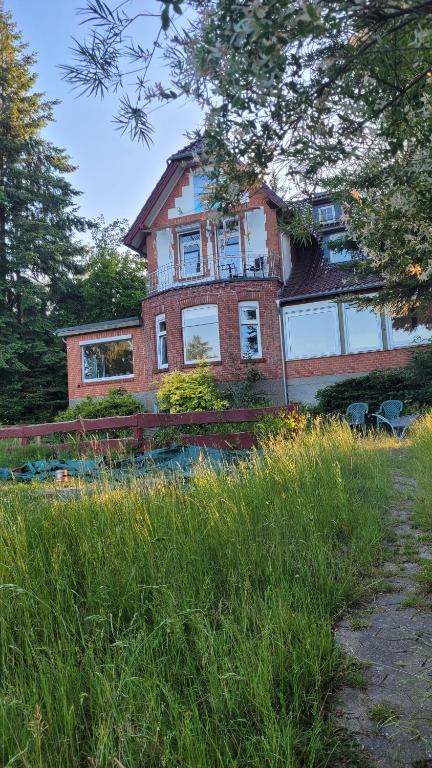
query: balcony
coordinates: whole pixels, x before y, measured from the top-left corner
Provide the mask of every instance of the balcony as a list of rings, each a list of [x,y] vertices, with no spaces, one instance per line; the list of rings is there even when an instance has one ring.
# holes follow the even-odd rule
[[[170,264],[147,274],[147,295],[151,296],[163,291],[173,288],[187,287],[196,284],[222,280],[253,280],[271,278],[282,280],[281,258],[271,253],[246,252],[242,253],[226,254],[216,257],[209,257],[197,260],[196,256],[185,260],[180,267]]]

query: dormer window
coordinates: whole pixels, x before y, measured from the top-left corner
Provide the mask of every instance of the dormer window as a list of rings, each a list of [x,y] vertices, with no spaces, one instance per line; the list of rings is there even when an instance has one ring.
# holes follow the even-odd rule
[[[346,248],[336,249],[330,246],[331,244],[344,239],[344,234],[340,232],[324,235],[323,234],[322,241],[323,252],[326,258],[331,264],[347,262],[353,260],[353,252]]]
[[[335,205],[331,204],[328,204],[317,207],[318,221],[321,224],[327,224],[335,222],[338,220]]]

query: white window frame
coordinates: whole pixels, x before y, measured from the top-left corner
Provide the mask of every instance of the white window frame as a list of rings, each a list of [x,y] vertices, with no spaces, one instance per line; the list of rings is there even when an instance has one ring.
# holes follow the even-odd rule
[[[134,378],[134,373],[135,361],[133,340],[131,334],[127,334],[123,335],[89,339],[79,342],[81,353],[81,377],[82,383],[102,382],[120,380],[130,379]],[[110,342],[115,342],[118,341],[132,341],[132,364],[133,372],[129,374],[91,378],[86,378],[84,373],[85,369],[84,364],[84,348],[89,345],[104,344]]]
[[[238,307],[239,309],[239,321],[240,343],[240,349],[241,359],[249,360],[254,360],[262,358],[261,330],[260,317],[259,302],[255,301],[244,301],[239,303]],[[241,332],[242,326],[252,326],[250,325],[256,326],[257,330],[258,351],[256,355],[251,356],[243,354],[242,345],[242,337]],[[256,321],[248,321],[242,320],[242,309],[252,309],[256,311]]]
[[[329,204],[325,204],[317,206],[318,214],[318,222],[321,224],[328,224],[336,222],[338,220],[336,216],[336,208],[334,204],[330,203]],[[332,218],[326,219],[328,218],[323,218],[321,212],[332,208],[333,214]]]
[[[337,304],[334,302],[312,302],[310,303],[284,309],[285,355],[285,360],[308,359],[318,359],[322,357],[336,356],[341,354],[341,344],[339,320]],[[290,335],[289,330],[289,317],[303,316],[310,314],[320,314],[322,313],[328,313],[332,316],[334,327],[334,331],[335,351],[331,351],[327,353],[298,355],[293,355],[291,351]]]
[[[343,317],[345,340],[346,354],[354,354],[371,351],[382,351],[384,347],[383,342],[383,334],[382,330],[381,317],[380,313],[373,312],[373,310],[364,309],[364,311],[369,311],[374,313],[378,332],[379,344],[374,346],[368,346],[360,349],[350,350],[350,336],[349,332],[348,309],[358,309],[353,305],[348,302],[343,304]]]
[[[211,363],[221,361],[220,336],[219,316],[217,304],[208,304],[204,305],[200,305],[184,308],[182,311],[182,331],[183,351],[184,365],[195,365],[200,362],[203,362],[199,359],[189,360],[186,359],[186,352],[187,346],[185,342],[185,318],[194,314],[198,317],[201,315],[205,315],[206,311],[210,309],[215,310],[217,319],[218,336],[219,346],[219,356],[217,357],[207,358],[207,362]]]
[[[429,343],[431,339],[428,339],[417,341],[416,340],[408,341],[405,343],[395,343],[394,338],[394,330],[391,316],[386,312],[385,314],[388,343],[390,349],[408,348],[412,347],[419,346]]]
[[[179,260],[179,275],[182,280],[194,279],[195,277],[203,275],[203,258],[202,235],[201,227],[199,226],[192,226],[187,228],[183,228],[177,232],[177,237]],[[182,236],[193,234],[194,233],[199,233],[200,261],[200,271],[190,275],[184,275],[184,254],[182,246]]]
[[[166,316],[164,313],[156,316],[155,320],[156,332],[156,346],[157,366],[158,370],[163,370],[168,368],[168,359],[166,363],[162,363],[161,358],[161,339],[164,338],[166,339],[166,347],[167,345],[167,337],[166,320]],[[165,330],[161,332],[160,325],[163,322],[165,322]]]

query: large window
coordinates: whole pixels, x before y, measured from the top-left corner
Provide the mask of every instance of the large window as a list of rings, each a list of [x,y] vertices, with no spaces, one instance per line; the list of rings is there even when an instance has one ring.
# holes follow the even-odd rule
[[[242,266],[240,240],[240,227],[238,218],[233,218],[224,221],[218,228],[218,247],[221,276],[234,277],[242,275]]]
[[[354,353],[366,351],[379,350],[383,348],[381,321],[379,314],[368,309],[358,309],[351,304],[344,304],[343,307],[345,326],[346,344],[346,351],[349,353]]]
[[[262,357],[259,311],[258,302],[240,302],[239,307],[240,341],[241,351],[241,357],[244,359],[252,359]]]
[[[181,277],[191,277],[201,274],[202,270],[201,235],[199,229],[179,234],[180,269]]]
[[[324,254],[331,263],[339,263],[349,261],[353,258],[353,252],[346,248],[336,249],[330,246],[332,243],[336,243],[346,236],[342,233],[333,233],[331,234],[323,235],[322,241]]]
[[[340,354],[340,340],[337,307],[335,303],[327,302],[318,302],[304,305],[299,305],[284,311],[285,325],[286,349],[287,359],[293,359],[317,357]]]
[[[127,378],[133,376],[133,348],[132,341],[130,336],[120,336],[102,340],[85,341],[80,343],[82,358],[82,380],[86,382],[101,380]]]
[[[217,305],[203,305],[185,309],[182,314],[184,357],[185,363],[195,363],[201,360],[207,360],[211,361],[220,360],[220,346],[219,333],[218,310]]]
[[[398,329],[394,328],[389,317],[387,326],[389,334],[390,347],[399,347],[410,346],[423,343],[426,343],[432,339],[432,330],[423,325],[419,325],[413,330]]]
[[[194,174],[193,177],[194,205],[194,212],[203,212],[205,209],[205,199],[207,188],[209,183],[209,179],[206,175]]]
[[[166,319],[164,314],[156,316],[156,338],[157,360],[157,365],[158,369],[164,369],[168,367],[167,348],[167,342]]]

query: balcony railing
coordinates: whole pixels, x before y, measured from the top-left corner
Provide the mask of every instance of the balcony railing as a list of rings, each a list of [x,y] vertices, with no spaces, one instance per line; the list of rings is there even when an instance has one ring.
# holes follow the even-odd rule
[[[181,265],[177,266],[170,264],[147,274],[147,295],[152,295],[171,288],[184,287],[210,281],[224,280],[273,278],[282,279],[282,274],[280,257],[271,253],[255,252],[227,254],[216,257],[201,258],[194,255],[182,261]]]

